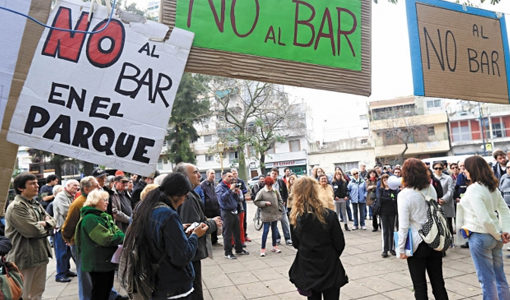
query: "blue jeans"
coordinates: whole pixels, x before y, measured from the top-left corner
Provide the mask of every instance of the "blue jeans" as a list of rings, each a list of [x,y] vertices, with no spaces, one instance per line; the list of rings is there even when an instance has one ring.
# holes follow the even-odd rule
[[[510,299],[510,291],[504,271],[503,257],[502,252],[503,243],[493,238],[491,234],[472,233],[469,238],[469,247],[474,264],[483,294],[483,300],[506,300]]]
[[[61,278],[66,277],[67,273],[70,272],[70,260],[72,256],[70,248],[66,244],[61,235],[61,231],[58,231],[54,237],[54,246],[56,262],[56,269],[57,273],[55,277],[57,279]]]
[[[78,277],[79,299],[82,300],[91,300],[92,282],[90,276],[90,274],[86,272],[82,272],[81,267],[81,258],[77,253],[77,248],[76,244],[71,246],[71,251],[75,261],[76,265],[77,273]]]
[[[265,249],[266,247],[267,236],[269,231],[270,226],[271,227],[272,235],[272,246],[274,247],[276,246],[276,242],[277,236],[276,237],[277,227],[277,221],[272,221],[274,222],[264,222],[263,225],[263,231],[262,238],[261,249]]]
[[[365,222],[366,214],[365,216],[366,208],[366,203],[352,203],[353,207],[354,222],[354,226],[358,226],[358,223],[360,223],[360,226],[365,226]],[[358,212],[359,214],[359,220],[358,217]]]

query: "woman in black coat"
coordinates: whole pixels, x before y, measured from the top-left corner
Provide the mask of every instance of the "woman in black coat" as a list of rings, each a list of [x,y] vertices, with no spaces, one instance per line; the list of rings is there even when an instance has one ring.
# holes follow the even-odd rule
[[[377,194],[381,209],[380,216],[382,226],[383,234],[383,248],[382,257],[384,258],[388,257],[388,251],[394,256],[396,256],[396,252],[393,249],[394,240],[393,236],[395,229],[395,219],[398,211],[397,208],[397,198],[398,190],[393,190],[389,188],[388,183],[389,175],[385,174],[381,178],[381,184],[379,190]]]
[[[293,191],[294,200],[290,218],[293,246],[298,250],[294,261],[289,271],[289,279],[298,289],[301,294],[308,296],[309,300],[322,299],[326,300],[339,299],[340,288],[348,282],[348,278],[339,258],[344,250],[345,244],[344,236],[336,213],[324,207],[322,202],[318,197],[318,182],[310,177],[303,177],[295,180]]]
[[[350,231],[348,226],[347,209],[346,210],[347,205],[347,201],[349,198],[347,187],[348,182],[345,180],[341,171],[335,171],[335,173],[332,181],[332,185],[334,192],[334,200],[336,212],[339,217],[344,223],[344,228],[346,231]]]

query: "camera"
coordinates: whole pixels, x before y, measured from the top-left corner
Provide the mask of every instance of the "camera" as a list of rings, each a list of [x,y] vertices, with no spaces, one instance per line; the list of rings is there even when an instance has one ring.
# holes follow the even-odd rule
[[[191,232],[201,224],[197,222],[195,222],[193,223],[186,229],[186,233],[190,233]]]
[[[237,182],[234,184],[235,188],[241,188],[242,187],[242,183],[238,182]]]

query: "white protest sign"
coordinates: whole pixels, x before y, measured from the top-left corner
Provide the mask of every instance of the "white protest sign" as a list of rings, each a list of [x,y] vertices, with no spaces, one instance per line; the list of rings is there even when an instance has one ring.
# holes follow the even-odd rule
[[[167,42],[154,42],[163,38],[169,29],[166,25],[154,22],[125,24],[114,18],[105,30],[94,34],[71,33],[58,30],[45,30],[39,43],[26,81],[20,96],[8,133],[7,141],[142,175],[147,175],[155,171],[167,128],[168,120],[194,37],[193,33],[176,28]],[[89,25],[87,21],[90,3],[62,1],[54,8],[47,24],[60,28],[95,31],[104,27],[108,20],[109,12],[105,6],[96,7]]]
[[[24,17],[2,9],[0,9],[0,39],[0,53],[2,54],[0,57],[0,125],[2,124],[4,114],[10,91],[10,88],[14,73],[20,46],[27,19]],[[0,6],[28,15],[31,3],[31,0],[20,0],[14,1],[0,0]]]

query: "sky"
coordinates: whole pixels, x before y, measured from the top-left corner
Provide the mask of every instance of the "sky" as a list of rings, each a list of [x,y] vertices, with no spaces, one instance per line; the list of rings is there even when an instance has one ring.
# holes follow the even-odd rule
[[[392,4],[384,0],[379,0],[377,4],[372,3],[372,95],[368,97],[359,96],[335,92],[313,89],[293,87],[286,87],[287,91],[295,97],[304,99],[312,109],[312,114],[314,122],[315,140],[320,139],[323,126],[335,126],[335,122],[345,124],[351,122],[359,121],[359,113],[351,113],[352,110],[359,111],[367,101],[382,100],[412,95],[413,89],[408,31],[405,0],[400,0],[398,4]],[[510,32],[510,0],[501,0],[499,4],[491,5],[489,0],[485,0],[484,4],[479,4],[480,8],[504,13],[508,28],[506,32]],[[130,0],[137,3],[139,7],[146,7],[148,0]],[[480,0],[470,0],[478,4]]]

